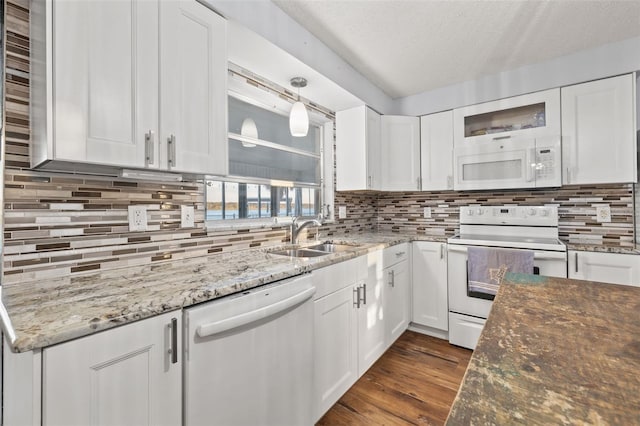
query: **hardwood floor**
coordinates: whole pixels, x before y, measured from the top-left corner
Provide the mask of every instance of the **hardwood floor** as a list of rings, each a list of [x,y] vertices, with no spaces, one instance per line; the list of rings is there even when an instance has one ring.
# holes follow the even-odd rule
[[[320,420],[316,425],[443,425],[454,399],[473,351],[451,345],[446,341],[407,330],[389,349]]]

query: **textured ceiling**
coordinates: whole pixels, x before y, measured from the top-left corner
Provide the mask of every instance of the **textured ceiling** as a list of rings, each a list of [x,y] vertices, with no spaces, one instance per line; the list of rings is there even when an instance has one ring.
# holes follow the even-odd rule
[[[394,99],[547,60],[608,43],[640,36],[640,0],[605,1],[601,0],[506,0],[500,1],[482,0],[273,0],[281,9],[327,45],[368,79]]]

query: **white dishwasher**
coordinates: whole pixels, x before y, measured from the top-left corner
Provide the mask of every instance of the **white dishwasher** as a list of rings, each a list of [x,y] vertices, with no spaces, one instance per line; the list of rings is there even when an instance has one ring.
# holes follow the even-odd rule
[[[313,337],[313,296],[315,292],[310,273],[288,279],[232,295],[184,310],[184,422],[185,426],[210,425],[307,425],[312,423]]]

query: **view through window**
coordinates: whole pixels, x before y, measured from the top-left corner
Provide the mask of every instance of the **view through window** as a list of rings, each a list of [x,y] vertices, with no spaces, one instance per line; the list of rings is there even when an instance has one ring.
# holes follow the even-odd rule
[[[242,219],[256,219],[293,216],[316,216],[321,212],[322,198],[322,149],[322,127],[311,124],[306,137],[292,137],[289,130],[288,117],[229,95],[229,172],[232,177],[228,179],[210,180],[206,181],[206,221]],[[247,131],[248,119],[252,130]]]

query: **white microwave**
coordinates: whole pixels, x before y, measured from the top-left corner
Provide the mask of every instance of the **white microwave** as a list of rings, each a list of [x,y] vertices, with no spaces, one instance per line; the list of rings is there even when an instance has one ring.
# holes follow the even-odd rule
[[[552,137],[526,138],[516,138],[512,136],[501,136],[475,144],[465,144],[454,149],[454,190],[480,190],[555,187],[561,186],[561,140],[559,135]]]

